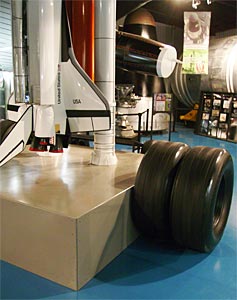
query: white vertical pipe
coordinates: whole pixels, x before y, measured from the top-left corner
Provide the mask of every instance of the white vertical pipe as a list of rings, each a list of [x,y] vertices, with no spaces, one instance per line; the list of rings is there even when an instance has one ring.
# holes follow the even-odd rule
[[[54,2],[56,1],[39,0],[38,14],[39,20],[39,33],[38,37],[39,47],[39,70],[40,74],[39,78],[40,92],[40,105],[41,106],[37,107],[36,113],[35,136],[40,137],[50,137],[54,136],[54,113],[53,106],[55,103],[56,91],[55,84],[56,80],[57,68],[55,64],[55,56],[54,33]]]
[[[47,105],[55,105],[55,83],[57,75],[57,67],[58,63],[57,50],[59,46],[56,42],[55,37],[55,9],[59,1],[53,0],[38,0],[36,1],[28,1],[28,25],[28,36],[29,56],[30,88],[32,92],[31,96],[34,104]],[[62,18],[60,14],[58,18]]]
[[[95,3],[95,82],[105,96],[109,103],[111,112],[111,129],[107,131],[103,131],[95,133],[94,138],[94,150],[92,154],[91,163],[97,165],[115,165],[117,162],[117,158],[115,152],[115,109],[116,105],[115,98],[115,39],[116,17],[116,0],[96,0]]]
[[[27,51],[25,35],[23,23],[24,22],[23,17],[26,17],[25,14],[22,0],[12,0],[11,4],[12,14],[12,35],[13,57],[14,79],[14,86],[15,102],[20,103],[26,101],[26,92],[28,92],[28,83],[27,66],[26,57]]]
[[[29,46],[29,54],[30,85],[32,92],[33,103],[39,105],[35,107],[35,135],[38,137],[51,137],[55,135],[54,124],[54,107],[56,100],[57,67],[59,62],[60,50],[60,35],[61,5],[61,1],[55,0],[40,0],[36,1],[28,1],[28,8]]]
[[[57,2],[50,0],[50,1],[41,0],[39,3],[39,44],[40,52],[39,50],[40,68],[40,105],[55,105],[55,85],[57,73],[57,64],[55,64],[55,49],[56,45],[54,43],[54,5]]]

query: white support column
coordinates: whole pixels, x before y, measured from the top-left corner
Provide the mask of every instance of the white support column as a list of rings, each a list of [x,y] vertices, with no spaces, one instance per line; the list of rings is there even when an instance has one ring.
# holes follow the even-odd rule
[[[107,131],[96,132],[94,136],[94,150],[92,154],[91,163],[97,165],[115,165],[117,162],[117,158],[115,152],[115,109],[116,105],[115,98],[115,37],[116,15],[116,0],[96,0],[95,3],[95,82],[105,96],[109,103],[111,111],[111,129]]]
[[[25,35],[26,35],[25,29],[23,25],[23,18],[26,17],[26,13],[25,13],[22,0],[12,0],[11,4],[12,14],[12,35],[13,57],[14,81],[14,87],[15,103],[26,103],[26,92],[28,92],[28,84],[27,63],[27,57],[26,59],[27,48]]]

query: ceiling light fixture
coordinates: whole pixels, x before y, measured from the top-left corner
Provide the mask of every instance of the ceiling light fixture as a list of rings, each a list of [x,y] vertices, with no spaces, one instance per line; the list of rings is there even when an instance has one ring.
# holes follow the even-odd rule
[[[192,7],[195,9],[197,9],[198,5],[199,5],[201,4],[201,0],[192,0]]]
[[[192,0],[192,7],[195,9],[197,9],[200,4],[201,4],[201,0]],[[209,5],[212,3],[212,0],[206,0],[208,6]]]

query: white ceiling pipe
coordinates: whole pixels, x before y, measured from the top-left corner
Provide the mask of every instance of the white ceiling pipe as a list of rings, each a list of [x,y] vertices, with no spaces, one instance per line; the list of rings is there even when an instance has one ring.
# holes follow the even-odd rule
[[[116,0],[96,0],[95,3],[95,82],[105,96],[109,103],[111,112],[111,129],[107,131],[96,132],[94,136],[94,150],[91,159],[91,163],[95,165],[115,165],[117,162],[117,158],[115,152],[115,110],[116,106],[115,97],[115,39],[116,17]]]

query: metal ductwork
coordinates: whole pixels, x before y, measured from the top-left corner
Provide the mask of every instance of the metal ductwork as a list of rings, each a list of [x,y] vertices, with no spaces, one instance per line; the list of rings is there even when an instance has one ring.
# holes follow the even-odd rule
[[[116,59],[117,67],[124,69],[128,71],[133,71],[142,73],[166,78],[170,76],[173,71],[175,67],[177,57],[177,53],[175,48],[171,46],[134,34],[118,31],[117,36]]]

